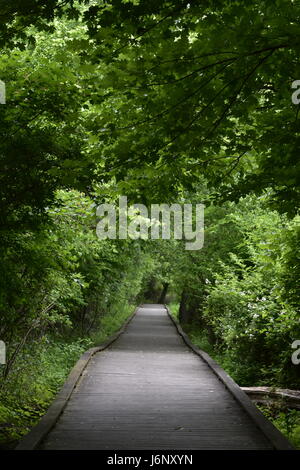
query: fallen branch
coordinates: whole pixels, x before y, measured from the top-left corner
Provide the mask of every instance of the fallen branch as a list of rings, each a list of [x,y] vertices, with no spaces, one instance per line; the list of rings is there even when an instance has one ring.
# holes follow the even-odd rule
[[[300,410],[300,390],[293,390],[276,388],[268,387],[240,387],[249,397],[252,401],[258,404],[268,405],[272,405],[276,404],[281,406],[284,408],[289,408],[296,409]]]

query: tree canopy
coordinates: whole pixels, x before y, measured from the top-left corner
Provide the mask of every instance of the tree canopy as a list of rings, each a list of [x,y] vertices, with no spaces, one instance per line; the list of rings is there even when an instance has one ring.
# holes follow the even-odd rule
[[[74,100],[70,133],[80,146],[89,132],[90,138],[89,156],[97,168],[95,181],[111,180],[112,175],[120,185],[145,195],[150,181],[158,195],[178,189],[183,186],[191,188],[204,175],[219,196],[225,199],[235,199],[252,191],[261,192],[270,187],[276,208],[295,215],[299,201],[299,161],[297,155],[299,132],[298,109],[291,101],[293,80],[297,80],[299,47],[298,34],[299,5],[291,1],[236,2],[212,1],[205,2],[135,1],[117,1],[112,2],[68,1],[50,1],[17,2],[4,8],[2,34],[4,43],[29,48],[33,37],[38,48],[52,41],[50,35],[36,34],[36,30],[45,30],[61,38],[57,55],[43,57],[50,73],[38,78],[46,87],[37,89],[35,81],[25,82],[24,92],[31,95],[28,106],[35,114],[23,118],[28,120],[40,113],[56,113],[56,117],[70,127],[71,102],[66,108],[66,99]],[[77,180],[88,166],[86,152],[78,159]],[[80,139],[74,118],[82,124],[85,134]],[[20,106],[24,106],[25,96],[19,93]],[[6,27],[8,18],[14,18]],[[3,75],[10,84],[9,76]]]
[[[277,384],[299,387],[299,369],[290,361],[292,340],[299,337],[299,189],[300,167],[298,151],[300,141],[299,102],[292,99],[293,93],[299,96],[300,4],[293,0],[196,1],[170,0],[0,0],[0,79],[6,83],[6,104],[0,105],[0,237],[0,339],[8,343],[8,361],[3,374],[6,384],[13,384],[32,350],[59,336],[65,342],[76,336],[87,340],[95,331],[104,330],[107,321],[112,327],[122,311],[127,312],[140,300],[171,301],[178,306],[179,319],[195,340],[212,348],[240,384]],[[96,206],[104,202],[115,203],[122,194],[132,203],[205,203],[205,237],[203,250],[187,252],[180,240],[99,240],[96,235]]]

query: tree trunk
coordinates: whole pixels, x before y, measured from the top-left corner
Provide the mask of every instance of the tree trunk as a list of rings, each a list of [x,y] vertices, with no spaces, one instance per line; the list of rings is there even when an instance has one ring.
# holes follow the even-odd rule
[[[165,302],[166,295],[168,290],[169,284],[170,283],[167,282],[163,283],[163,288],[159,298],[158,301],[159,304],[164,304]]]
[[[183,291],[181,295],[180,305],[179,310],[179,322],[183,324],[186,323],[190,323],[192,320],[194,316],[195,312],[194,306],[190,304],[189,297],[189,296],[186,291]]]

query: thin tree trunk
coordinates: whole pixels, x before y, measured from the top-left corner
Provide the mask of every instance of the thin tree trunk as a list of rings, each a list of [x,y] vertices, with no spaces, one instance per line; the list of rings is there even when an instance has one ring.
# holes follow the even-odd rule
[[[5,367],[3,375],[3,378],[6,379],[8,375],[11,370],[13,365],[15,362],[18,355],[24,346],[30,333],[35,329],[36,325],[32,325],[27,331],[23,338],[22,339],[19,343],[14,352],[12,355],[11,359],[8,361]]]
[[[163,283],[163,288],[159,298],[158,301],[159,304],[164,304],[165,302],[165,300],[169,286],[169,284],[170,283],[167,282]]]

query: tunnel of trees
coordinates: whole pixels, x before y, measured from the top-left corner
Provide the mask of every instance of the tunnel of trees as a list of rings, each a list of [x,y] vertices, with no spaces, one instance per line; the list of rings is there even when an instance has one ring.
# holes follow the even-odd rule
[[[0,366],[0,442],[15,442],[41,416],[79,355],[117,329],[141,301],[168,303],[194,342],[213,355],[241,386],[260,385],[300,389],[300,366],[291,360],[293,342],[300,339],[299,305],[300,295],[299,223],[300,129],[298,96],[294,81],[300,79],[300,4],[292,0],[195,1],[169,0],[0,0],[0,78],[6,85],[6,103],[0,105],[0,202],[1,243],[0,248],[0,339],[6,343],[7,362]],[[205,236],[202,250],[186,250],[182,240],[100,239],[96,236],[96,207],[103,203],[116,204],[120,195],[126,195],[130,204],[205,204]],[[300,418],[295,421],[300,431]]]

